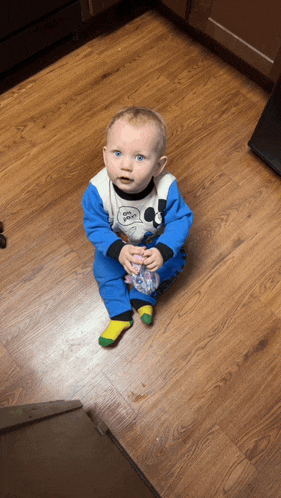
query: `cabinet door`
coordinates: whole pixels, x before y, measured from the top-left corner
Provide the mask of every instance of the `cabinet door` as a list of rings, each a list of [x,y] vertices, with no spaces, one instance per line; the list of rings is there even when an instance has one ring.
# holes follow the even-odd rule
[[[162,0],[162,4],[163,3],[173,11],[184,19],[186,19],[186,15],[189,4],[189,0]]]
[[[281,4],[280,0],[246,0],[193,0],[188,21],[192,26],[203,31],[235,54],[265,75],[271,78],[271,71],[281,45]]]
[[[112,6],[120,1],[121,0],[88,0],[89,2],[90,15],[93,16],[103,11]]]
[[[70,2],[66,0],[27,0],[23,2],[22,0],[10,0],[0,2],[0,37],[1,39],[14,32],[22,28],[28,24],[52,12]]]

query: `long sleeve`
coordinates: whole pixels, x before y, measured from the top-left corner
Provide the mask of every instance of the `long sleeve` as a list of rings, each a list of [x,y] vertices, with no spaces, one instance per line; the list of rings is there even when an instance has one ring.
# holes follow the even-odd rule
[[[171,186],[168,193],[167,202],[164,214],[164,219],[165,229],[163,234],[159,237],[156,248],[159,244],[159,249],[165,261],[177,253],[181,248],[185,242],[189,234],[193,221],[193,214],[192,212],[183,199],[179,191],[178,186],[176,181],[174,181]]]
[[[105,255],[109,255],[117,259],[124,244],[120,238],[112,231],[110,224],[108,215],[104,208],[102,200],[95,186],[90,183],[82,199],[82,205],[84,212],[84,219],[83,217],[84,228],[88,239],[95,247]]]

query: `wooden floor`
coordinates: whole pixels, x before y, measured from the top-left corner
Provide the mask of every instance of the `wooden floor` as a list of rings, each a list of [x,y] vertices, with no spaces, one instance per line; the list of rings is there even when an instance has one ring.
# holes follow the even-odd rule
[[[0,218],[4,223],[9,246],[0,252],[1,263],[0,346],[1,406],[6,406],[64,399],[81,399],[86,410],[92,410],[103,419],[163,498],[281,498],[281,243],[281,179],[248,149],[247,145],[269,95],[155,11],[149,11],[107,36],[98,37],[1,96],[0,174]],[[165,116],[169,127],[168,170],[177,176],[182,194],[194,213],[194,225],[187,243],[188,261],[186,270],[158,303],[153,328],[145,326],[135,314],[135,324],[112,350],[98,346],[98,337],[108,323],[108,317],[92,274],[93,250],[83,231],[81,199],[90,179],[101,167],[106,125],[116,111],[126,105],[143,105],[154,108]]]

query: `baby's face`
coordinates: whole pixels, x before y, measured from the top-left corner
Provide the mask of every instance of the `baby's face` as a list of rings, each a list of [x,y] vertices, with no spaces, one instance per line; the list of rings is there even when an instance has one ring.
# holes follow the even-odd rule
[[[154,124],[147,124],[136,127],[123,120],[115,122],[109,134],[107,144],[103,151],[104,161],[110,180],[118,187],[126,193],[139,193],[147,187],[151,180],[151,178],[159,175],[165,166],[167,159],[165,156],[159,157],[159,132]]]

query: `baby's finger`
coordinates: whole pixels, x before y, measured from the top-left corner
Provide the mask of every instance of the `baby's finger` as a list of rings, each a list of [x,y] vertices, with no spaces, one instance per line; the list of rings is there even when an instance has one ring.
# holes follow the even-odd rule
[[[147,268],[151,273],[154,273],[158,271],[159,267],[159,265],[152,265],[151,267]]]
[[[142,247],[134,247],[132,251],[133,254],[138,254],[144,256],[145,249]]]
[[[151,272],[153,268],[158,267],[158,265],[157,261],[153,260],[151,260],[151,262],[150,260],[146,266],[146,268],[150,270]]]
[[[154,259],[152,254],[151,256],[147,257],[146,258],[143,263],[147,268],[148,266],[149,265],[154,262]]]
[[[143,257],[149,258],[148,257],[152,254],[150,249],[145,249],[143,253]]]
[[[129,272],[127,273],[138,275],[139,270],[133,267],[131,263],[128,263]],[[137,263],[139,263],[138,261]]]
[[[131,263],[132,272],[137,275],[139,272],[139,267],[137,268],[134,267],[135,262],[133,260]],[[135,263],[139,265],[140,264],[139,260],[138,262]]]
[[[145,263],[141,261],[143,260],[140,260],[135,257],[131,260],[132,261],[130,262],[138,265],[143,264]]]
[[[128,275],[133,275],[135,271],[132,267],[128,266],[124,267],[125,270]]]

